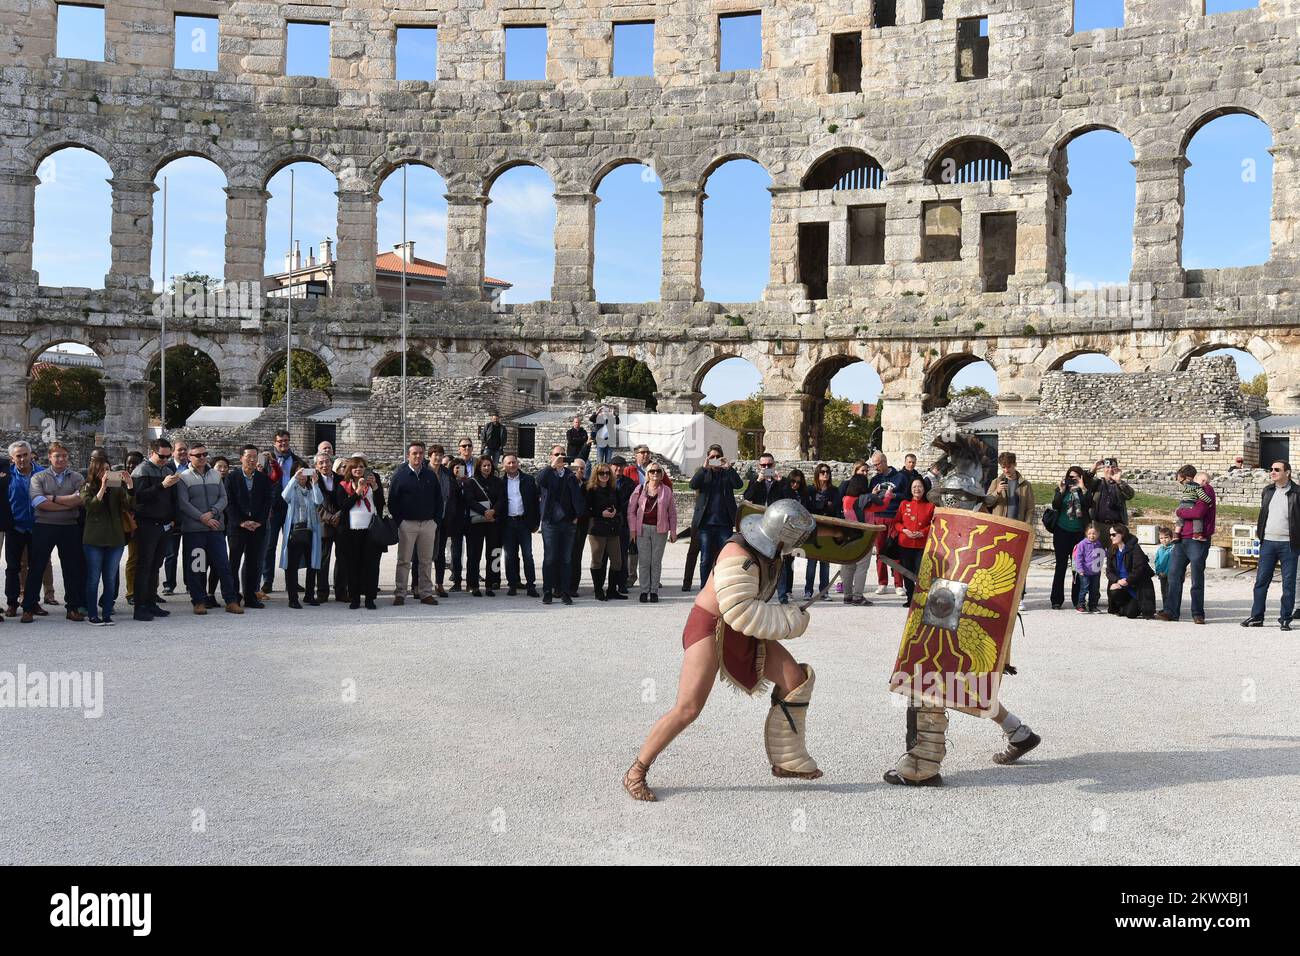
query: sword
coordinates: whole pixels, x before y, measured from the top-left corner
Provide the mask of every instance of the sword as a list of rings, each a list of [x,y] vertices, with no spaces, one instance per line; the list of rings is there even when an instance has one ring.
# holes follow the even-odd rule
[[[875,559],[881,562],[894,571],[914,583],[917,581],[917,576],[913,573],[890,558],[877,554]]]
[[[826,587],[798,606],[802,610],[807,611],[812,605],[825,598],[840,577],[842,572],[842,566],[830,579]]]

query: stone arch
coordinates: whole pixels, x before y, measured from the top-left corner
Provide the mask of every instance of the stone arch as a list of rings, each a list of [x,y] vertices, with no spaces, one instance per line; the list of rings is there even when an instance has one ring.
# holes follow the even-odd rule
[[[331,377],[332,385],[337,386],[345,384],[343,376],[339,374],[342,370],[338,355],[326,344],[301,339],[293,344],[293,351],[312,354],[324,364]],[[264,359],[259,366],[255,380],[260,388],[266,379],[273,365],[286,356],[286,348],[280,346],[265,355]]]
[[[366,169],[364,178],[373,188],[374,198],[378,199],[378,192],[384,182],[404,165],[421,166],[431,170],[441,178],[445,184],[450,182],[450,175],[444,171],[453,168],[452,161],[440,154],[432,151],[414,147],[405,147],[391,150],[372,161]]]
[[[595,194],[606,177],[618,168],[629,165],[638,165],[647,167],[659,178],[663,181],[659,174],[657,161],[652,158],[637,158],[624,153],[621,149],[615,152],[606,152],[597,159],[586,179],[588,191]]]
[[[1275,144],[1279,131],[1286,128],[1286,122],[1278,116],[1275,104],[1252,90],[1240,89],[1227,92],[1210,92],[1194,98],[1165,129],[1180,131],[1177,155],[1185,156],[1188,144],[1203,127],[1214,120],[1228,115],[1239,114],[1249,115],[1263,123],[1269,129]]]
[[[342,177],[343,168],[334,155],[328,153],[318,156],[298,144],[291,143],[265,151],[255,167],[260,188],[267,189],[271,180],[281,170],[291,165],[302,162],[321,166],[333,175],[340,188],[343,188]]]
[[[1114,348],[1108,349],[1098,346],[1082,346],[1061,350],[1053,349],[1050,356],[1045,353],[1043,357],[1047,362],[1045,371],[1058,371],[1063,370],[1065,365],[1073,359],[1087,355],[1100,355],[1117,364],[1118,370],[1122,370],[1122,366],[1112,353],[1118,350]]]
[[[483,176],[481,194],[487,197],[501,175],[513,169],[526,166],[532,166],[542,170],[548,175],[553,185],[557,190],[570,184],[570,179],[553,159],[545,154],[531,154],[526,150],[523,155],[507,155],[503,153],[494,154],[489,160],[488,172]]]
[[[227,384],[222,375],[221,363],[216,356],[200,345],[182,341],[169,341],[166,348],[169,354],[177,350],[192,349],[209,362],[215,375],[215,394],[204,394],[199,397],[198,404],[188,410],[174,410],[175,387],[176,379],[172,372],[172,358],[168,363],[168,413],[163,419],[169,427],[178,427],[184,424],[184,420],[197,408],[205,404],[223,404],[223,385]],[[155,391],[154,374],[160,367],[161,353],[155,348],[148,356],[141,378],[149,383],[146,392],[146,405],[151,416],[161,403],[161,374],[157,395]]]
[[[108,165],[113,177],[127,174],[133,160],[122,153],[120,149],[102,137],[84,130],[65,128],[43,134],[30,141],[23,150],[28,160],[26,169],[34,174],[43,162],[52,154],[66,148],[85,149],[95,154]]]
[[[649,352],[642,347],[630,348],[620,345],[611,347],[611,351],[593,365],[583,379],[583,390],[593,394],[597,398],[605,397],[596,394],[595,380],[602,371],[619,362],[630,361],[644,366],[650,375],[653,393],[658,391],[661,380],[666,380],[662,374],[657,374]],[[649,408],[653,409],[656,400],[652,398],[647,400]]]
[[[209,161],[219,169],[230,184],[230,171],[238,165],[228,152],[215,143],[192,136],[184,136],[177,139],[169,140],[165,143],[156,160],[152,161],[142,173],[141,178],[152,180],[156,178],[160,171],[174,161],[188,157],[196,157]]]
[[[188,346],[206,354],[215,364],[223,382],[231,375],[236,374],[242,362],[242,356],[229,354],[222,344],[195,332],[183,329],[167,330],[167,347]],[[144,379],[158,359],[160,344],[159,337],[155,335],[138,346],[135,354],[130,357],[130,367],[138,379]]]
[[[542,357],[542,353],[535,355],[524,349],[499,349],[489,353],[488,359],[482,367],[480,375],[495,375],[513,382],[528,381],[530,386],[524,390],[540,401],[545,402],[549,394],[552,380],[551,373]],[[535,372],[540,374],[530,375],[526,370],[514,375],[505,368],[500,368],[500,363],[513,358],[522,358],[534,364],[525,369],[535,368]],[[524,366],[512,365],[511,367],[524,369]]]
[[[33,392],[41,376],[48,373],[48,368],[58,371],[66,371],[73,368],[94,367],[99,373],[98,380],[101,384],[117,377],[110,365],[111,352],[103,342],[93,342],[85,335],[60,336],[45,331],[38,340],[35,336],[30,336],[25,344],[27,354],[22,377],[23,389],[22,422],[24,430],[40,422],[34,422],[34,409]],[[66,366],[62,363],[40,363],[40,358],[44,354],[64,344],[78,346],[90,350],[97,365],[86,356],[84,361],[79,353],[70,353]],[[77,431],[95,430],[102,422],[79,423],[73,420],[70,424]],[[33,349],[29,343],[34,341],[42,343]],[[51,415],[56,414],[47,409],[41,409]],[[43,364],[47,367],[36,368]]]
[[[830,399],[831,382],[841,371],[854,365],[865,364],[880,376],[873,362],[851,351],[838,351],[825,356],[810,367],[803,379],[802,392],[804,399],[802,403],[803,419],[801,427],[801,454],[810,460],[825,459],[829,453],[824,438],[825,415]],[[868,445],[876,444],[875,437],[863,431],[861,452],[865,453]],[[881,377],[882,394],[884,383]]]
[[[1100,131],[1110,132],[1124,137],[1135,150],[1136,158],[1136,148],[1133,136],[1124,130],[1119,122],[1109,119],[1100,119],[1089,121],[1063,120],[1057,123],[1043,140],[1050,168],[1056,169],[1070,144],[1074,141],[1089,133]]]
[[[884,186],[887,176],[884,166],[871,154],[857,147],[841,146],[824,153],[809,167],[800,184],[803,190],[837,189],[878,189]]]
[[[738,160],[749,160],[761,167],[773,181],[774,186],[776,181],[767,164],[754,153],[747,151],[728,151],[717,155],[708,161],[695,181],[696,187],[703,193],[708,180],[714,172],[727,163]]]
[[[966,367],[981,362],[986,362],[997,372],[998,368],[987,356],[968,351],[945,353],[926,366],[923,383],[922,408],[923,412],[928,412],[948,404],[949,388],[956,375]]]
[[[416,377],[418,373],[410,370],[411,358],[423,359],[429,363],[432,375],[436,376],[438,367],[429,351],[413,341],[408,341],[406,352],[408,368],[408,376]],[[400,359],[403,351],[399,348],[395,348],[385,343],[386,347],[384,352],[370,364],[369,379],[381,377],[381,371],[386,364]]]
[[[928,154],[931,158],[927,162],[924,174],[924,181],[935,184],[959,184],[1006,179],[1010,178],[1013,165],[1010,155],[998,142],[987,136],[969,135],[950,139],[938,149]],[[945,166],[950,162],[954,164],[951,181],[945,179]]]
[[[1275,350],[1260,338],[1251,336],[1248,330],[1216,330],[1210,338],[1190,345],[1183,345],[1176,353],[1177,357],[1176,368],[1180,371],[1186,371],[1193,359],[1216,351],[1228,349],[1247,353],[1263,366]]]

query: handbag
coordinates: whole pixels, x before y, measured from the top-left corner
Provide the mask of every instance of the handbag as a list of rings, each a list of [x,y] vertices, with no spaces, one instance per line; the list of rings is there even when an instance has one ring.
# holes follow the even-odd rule
[[[121,523],[124,534],[129,537],[138,530],[138,523],[135,518],[133,512],[129,509],[123,508],[120,513],[121,519]]]
[[[483,511],[491,510],[492,506],[487,494],[477,479],[471,479],[478,489],[480,493],[485,496],[476,502],[485,510]],[[473,512],[470,519],[472,524],[490,523],[483,513]]]
[[[368,542],[371,546],[382,549],[396,545],[399,540],[399,533],[395,522],[391,516],[376,516],[371,522],[367,531]]]
[[[293,528],[290,533],[290,545],[297,548],[311,549],[313,541],[312,530],[308,527],[302,527],[300,528]]]
[[[1041,520],[1044,526],[1048,532],[1055,532],[1058,523],[1059,515],[1055,509],[1048,507],[1043,512]]]

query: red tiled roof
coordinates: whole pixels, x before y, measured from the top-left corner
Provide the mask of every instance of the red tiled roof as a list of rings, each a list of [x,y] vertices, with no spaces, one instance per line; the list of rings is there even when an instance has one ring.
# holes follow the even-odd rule
[[[417,276],[446,280],[447,270],[446,265],[417,257],[413,258],[406,266],[406,274]],[[391,252],[378,254],[376,261],[376,271],[400,275],[402,271],[402,260],[398,254]],[[509,287],[511,283],[485,275],[484,282],[488,285]]]

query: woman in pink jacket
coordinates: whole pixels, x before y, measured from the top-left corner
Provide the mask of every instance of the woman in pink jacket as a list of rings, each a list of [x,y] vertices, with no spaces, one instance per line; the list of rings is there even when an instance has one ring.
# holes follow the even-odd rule
[[[629,532],[637,542],[638,554],[638,577],[641,583],[640,603],[657,603],[665,544],[676,541],[677,516],[674,496],[670,486],[664,480],[665,476],[661,466],[652,462],[647,468],[645,482],[634,489],[628,501],[627,512]]]

